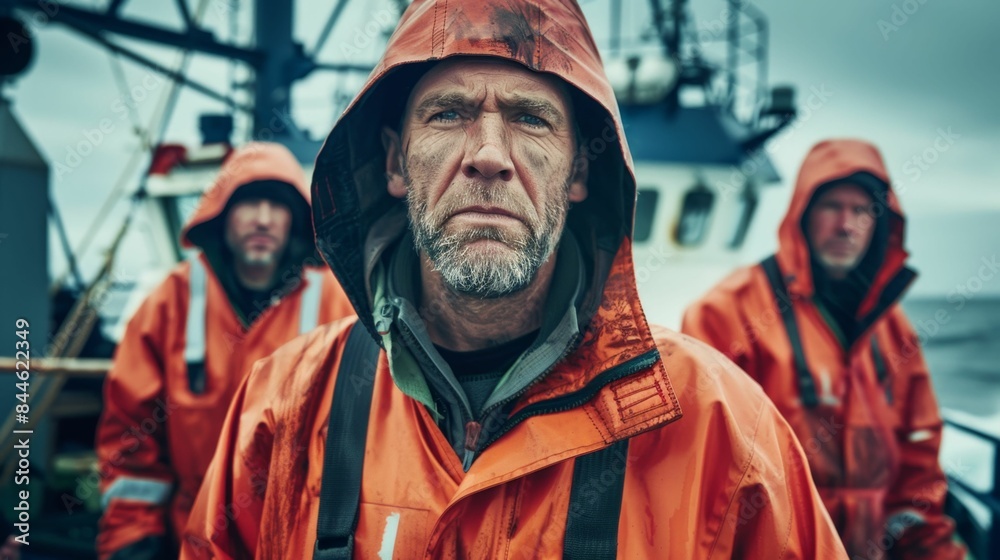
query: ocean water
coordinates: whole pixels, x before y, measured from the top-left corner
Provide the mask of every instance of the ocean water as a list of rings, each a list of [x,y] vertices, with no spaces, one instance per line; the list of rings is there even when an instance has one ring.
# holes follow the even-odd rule
[[[940,405],[943,409],[958,411],[964,415],[986,419],[1000,418],[1000,299],[973,299],[965,301],[950,301],[942,299],[908,299],[903,301],[903,307],[922,341],[924,354],[934,385]],[[994,425],[990,431],[1000,436],[1000,425]]]
[[[942,413],[946,419],[1000,438],[1000,299],[972,299],[965,302],[943,299],[905,299],[902,305],[923,343],[923,351]],[[939,458],[942,467],[948,475],[959,479],[978,491],[989,493],[997,483],[997,475],[994,471],[1000,449],[1000,443],[987,440],[946,424]],[[953,485],[954,491],[982,526],[989,526],[997,521],[985,506]]]

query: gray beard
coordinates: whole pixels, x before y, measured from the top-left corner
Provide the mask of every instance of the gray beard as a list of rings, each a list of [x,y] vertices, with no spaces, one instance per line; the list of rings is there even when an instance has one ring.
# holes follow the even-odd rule
[[[444,231],[428,232],[422,227],[413,227],[416,247],[427,254],[434,267],[449,288],[459,293],[484,299],[501,298],[518,292],[530,285],[539,270],[554,250],[553,236],[549,234],[519,240],[515,243],[511,243],[504,231],[494,228],[479,228],[456,235],[446,235]],[[489,240],[502,242],[511,249],[499,254],[476,254],[466,246],[475,240]]]
[[[431,223],[426,201],[408,195],[409,221],[416,249],[425,253],[447,286],[457,293],[482,299],[497,299],[514,294],[528,287],[534,280],[538,271],[556,249],[569,205],[567,199],[560,207],[554,205],[546,209],[542,229],[530,228],[527,236],[513,235],[502,229],[491,227],[476,228],[457,234],[449,234],[439,225]],[[489,254],[478,254],[467,246],[477,240],[499,241],[508,249]],[[406,184],[410,187],[409,177],[404,173]],[[479,197],[489,199],[491,194]],[[569,181],[563,191],[568,191]],[[495,191],[482,190],[486,193]]]
[[[257,253],[253,254],[247,252],[239,251],[235,253],[236,258],[241,261],[244,265],[253,266],[267,266],[277,262],[277,253],[274,252],[261,254]]]

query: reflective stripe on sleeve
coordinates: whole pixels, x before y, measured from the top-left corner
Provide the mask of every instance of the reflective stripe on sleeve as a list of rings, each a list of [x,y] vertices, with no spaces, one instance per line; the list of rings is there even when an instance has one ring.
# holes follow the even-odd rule
[[[106,508],[111,500],[118,499],[157,505],[166,503],[170,495],[172,484],[156,479],[121,476],[116,478],[102,495],[101,500],[102,508]]]
[[[323,273],[315,270],[307,270],[305,276],[307,280],[307,285],[300,301],[300,318],[299,333],[305,333],[315,329],[318,325],[319,315],[322,296]]]
[[[917,430],[910,433],[908,437],[909,441],[914,443],[928,440],[933,437],[933,432],[930,430],[923,429],[925,430]]]
[[[925,523],[926,519],[922,514],[915,510],[911,509],[904,509],[888,517],[886,521],[886,527],[887,533],[897,538],[902,535],[905,531],[911,527]]]
[[[206,278],[206,271],[198,255],[190,259],[189,297],[187,314],[185,342],[185,362],[189,364],[203,364],[205,357]]]

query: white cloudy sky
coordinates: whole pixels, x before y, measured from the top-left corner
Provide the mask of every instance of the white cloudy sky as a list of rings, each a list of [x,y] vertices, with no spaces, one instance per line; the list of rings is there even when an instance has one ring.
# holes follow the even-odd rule
[[[988,259],[1000,250],[1000,121],[1000,47],[994,29],[1000,18],[1000,4],[994,0],[847,0],[840,2],[754,1],[770,20],[770,82],[795,85],[802,103],[814,87],[830,92],[819,110],[805,111],[796,126],[779,137],[771,153],[784,181],[767,193],[748,243],[748,253],[757,257],[774,249],[776,226],[785,207],[797,167],[812,144],[824,138],[849,136],[869,139],[881,147],[895,180],[905,183],[902,204],[910,216],[909,246],[922,276],[913,293],[942,296],[977,272],[984,257]],[[107,51],[56,24],[36,24],[37,57],[31,70],[6,92],[38,148],[53,162],[76,163],[69,152],[106,118],[115,128],[68,172],[53,172],[51,189],[73,239],[80,239],[140,142],[131,129],[132,115],[148,123],[169,82],[154,82],[146,70],[124,61],[129,86],[143,98],[126,114]],[[316,136],[324,134],[335,120],[335,93],[349,94],[359,80],[316,74],[294,90],[295,116]],[[326,61],[373,61],[378,55],[379,41],[367,41],[356,33],[380,10],[392,4],[387,0],[351,3],[321,57]],[[196,117],[200,111],[220,111],[221,105],[189,90],[182,94],[166,139],[197,144]],[[296,33],[310,51],[334,1],[301,1],[296,16]],[[217,59],[194,57],[188,75],[221,90],[228,90],[229,65]],[[153,0],[130,0],[124,13],[171,25],[178,21],[170,3]],[[252,4],[247,0],[208,0],[204,21],[222,38],[228,37],[226,6]],[[600,42],[607,38],[607,0],[580,0]],[[625,28],[638,30],[649,23],[647,1],[625,0]],[[699,25],[706,28],[722,14],[722,0],[692,0]],[[175,53],[134,42],[126,43],[167,64],[175,64]],[[125,247],[133,267],[143,265],[141,230]],[[950,131],[953,141],[945,152],[932,150],[941,131]],[[94,271],[98,254],[92,250],[84,260],[84,272]],[[115,228],[105,227],[94,247],[106,246]],[[246,10],[238,24],[240,37],[246,37],[250,12]],[[984,292],[1000,294],[999,278],[984,285]],[[120,202],[107,222],[115,224],[126,204]],[[933,158],[922,170],[913,158]],[[93,6],[105,3],[78,0],[76,5]],[[52,259],[57,271],[64,266],[60,257]],[[896,28],[880,28],[880,19]],[[136,175],[127,182],[134,189]]]

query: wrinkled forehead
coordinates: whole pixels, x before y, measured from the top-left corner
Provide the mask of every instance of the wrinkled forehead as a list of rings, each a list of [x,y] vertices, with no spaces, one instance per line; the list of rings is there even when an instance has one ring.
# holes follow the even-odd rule
[[[836,201],[861,204],[871,204],[874,200],[869,190],[853,182],[844,182],[827,188],[822,191],[816,199],[817,202],[828,201]]]
[[[573,118],[573,105],[567,84],[561,79],[551,74],[533,71],[521,65],[507,60],[490,57],[459,57],[447,59],[434,65],[416,83],[410,93],[403,118],[408,120],[417,106],[429,97],[452,93],[480,102],[491,92],[502,98],[532,98],[549,102],[564,114],[569,121]]]
[[[264,202],[271,208],[277,208],[290,210],[290,206],[286,200],[270,196],[262,195],[251,195],[232,202],[230,209],[253,207],[260,207]]]

